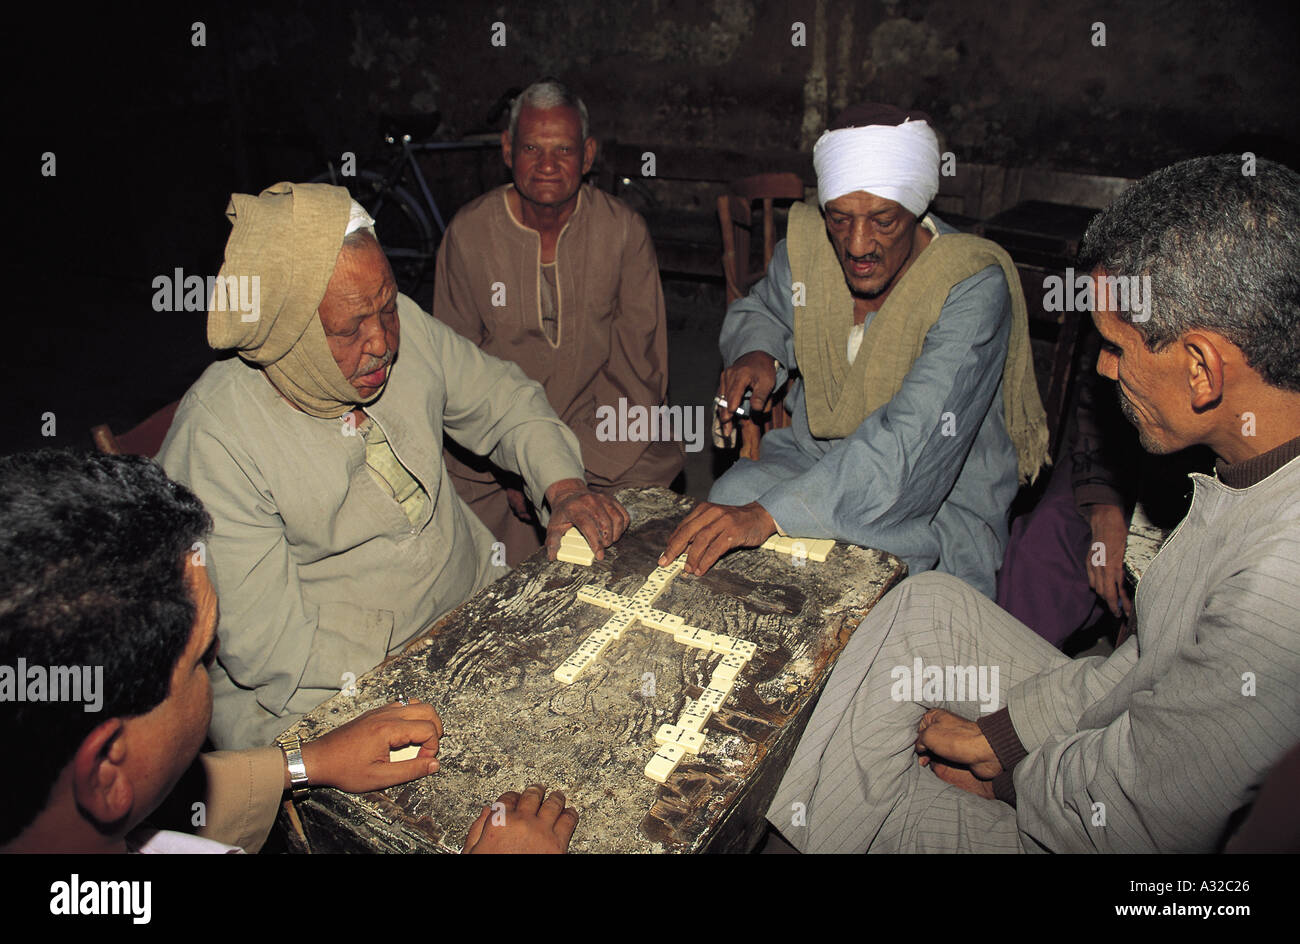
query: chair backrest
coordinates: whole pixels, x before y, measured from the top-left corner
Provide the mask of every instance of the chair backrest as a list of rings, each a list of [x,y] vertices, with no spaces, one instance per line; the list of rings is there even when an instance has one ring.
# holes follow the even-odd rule
[[[722,265],[727,289],[727,305],[746,294],[750,288],[765,272],[775,246],[774,200],[803,200],[804,183],[795,173],[764,173],[731,182],[730,192],[716,198],[723,243]],[[761,200],[763,245],[762,263],[756,269],[750,261],[751,239],[755,235],[752,204]]]
[[[121,436],[115,436],[107,424],[101,424],[92,428],[91,435],[94,445],[100,452],[112,455],[122,454],[155,457],[159,451],[173,420],[179,404],[179,400],[167,405]]]
[[[1017,268],[1027,308],[1031,346],[1036,342],[1050,345],[1050,356],[1035,359],[1036,376],[1049,431],[1049,455],[1055,458],[1068,424],[1076,378],[1076,364],[1082,331],[1082,315],[1076,311],[1051,312],[1044,306],[1045,280],[1048,276],[1064,277],[1062,272],[1018,263]]]

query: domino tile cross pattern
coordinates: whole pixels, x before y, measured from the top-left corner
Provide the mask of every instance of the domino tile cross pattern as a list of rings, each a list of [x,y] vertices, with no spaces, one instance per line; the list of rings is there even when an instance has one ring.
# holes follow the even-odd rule
[[[654,736],[659,748],[645,768],[645,776],[663,784],[687,754],[698,754],[704,743],[702,728],[728,697],[740,672],[757,651],[755,643],[725,634],[716,634],[687,624],[683,618],[654,608],[653,604],[685,565],[684,554],[666,567],[658,567],[630,598],[605,589],[582,587],[577,592],[577,599],[612,611],[613,615],[583,641],[579,647],[554,673],[556,680],[571,685],[583,670],[602,655],[624,630],[636,623],[661,631],[672,633],[675,641],[686,646],[724,655],[699,699],[689,702],[676,724],[662,724]]]

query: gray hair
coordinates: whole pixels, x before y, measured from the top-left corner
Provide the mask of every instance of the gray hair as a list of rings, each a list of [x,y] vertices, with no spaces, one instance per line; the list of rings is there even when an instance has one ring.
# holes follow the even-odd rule
[[[509,138],[513,141],[517,128],[520,112],[524,106],[540,109],[567,107],[576,110],[579,116],[581,132],[581,142],[585,142],[589,135],[589,121],[587,107],[581,99],[556,79],[544,78],[529,86],[515,98],[510,109],[508,129]]]
[[[1117,312],[1119,318],[1131,322],[1150,351],[1157,351],[1195,329],[1215,331],[1241,349],[1249,365],[1272,387],[1300,393],[1300,174],[1280,164],[1258,159],[1247,174],[1247,160],[1235,154],[1191,159],[1157,170],[1132,186],[1091,222],[1080,248],[1079,266],[1117,276],[1150,276],[1149,320],[1135,322],[1128,312]]]

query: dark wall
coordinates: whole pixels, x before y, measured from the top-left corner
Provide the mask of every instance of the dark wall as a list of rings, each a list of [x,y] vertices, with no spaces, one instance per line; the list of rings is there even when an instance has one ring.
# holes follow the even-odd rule
[[[236,4],[72,14],[47,4],[8,16],[5,63],[10,99],[9,230],[20,237],[5,262],[20,311],[11,374],[17,382],[22,430],[55,404],[123,421],[176,397],[209,360],[199,315],[153,312],[150,283],[159,273],[216,271],[228,228],[222,213],[231,190],[255,191],[279,179],[308,179],[345,149],[365,158],[378,148],[381,112],[440,112],[447,138],[484,129],[485,113],[503,91],[550,72],[574,86],[589,102],[596,135],[654,147],[717,146],[748,152],[806,150],[834,111],[853,100],[880,99],[929,111],[957,159],[1135,176],[1184,156],[1246,148],[1294,161],[1297,4],[1211,0],[1070,4],[952,0],[729,0],[541,3],[417,2],[364,5],[298,1],[268,7]],[[498,157],[490,153],[453,155],[425,162],[439,200],[447,211],[502,178]],[[41,154],[56,153],[57,176],[40,176]],[[192,44],[194,22],[204,23],[206,46]],[[794,23],[803,23],[807,45],[793,46]],[[1095,22],[1104,23],[1106,46],[1093,45]],[[505,25],[505,46],[491,43],[496,22]],[[2,448],[31,444],[20,435]]]
[[[479,130],[485,110],[504,89],[550,72],[584,93],[601,135],[668,146],[692,144],[762,150],[807,147],[833,112],[856,100],[877,99],[928,110],[960,159],[1136,176],[1188,154],[1223,148],[1250,134],[1295,140],[1296,127],[1291,97],[1300,79],[1293,50],[1299,20],[1294,3],[1180,2],[1053,4],[1023,0],[993,3],[956,0],[775,2],[755,0],[611,3],[582,0],[564,5],[408,3],[332,17],[315,15],[318,5],[299,4],[286,29],[272,30],[268,15],[238,22],[245,66],[238,83],[253,126],[277,114],[303,113],[305,123],[330,147],[365,145],[348,135],[376,111],[440,109],[449,135]],[[505,47],[491,45],[493,22],[505,24]],[[807,45],[792,45],[795,23],[803,23]],[[1094,45],[1094,23],[1105,24],[1105,46]]]

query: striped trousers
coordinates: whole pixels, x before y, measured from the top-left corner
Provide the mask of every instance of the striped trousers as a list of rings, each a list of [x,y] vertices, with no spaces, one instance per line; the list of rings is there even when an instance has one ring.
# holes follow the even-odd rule
[[[914,746],[921,717],[930,707],[940,707],[971,720],[1005,705],[1006,693],[1026,678],[1069,660],[1054,647],[962,581],[943,573],[925,573],[904,581],[877,605],[855,632],[839,658],[766,817],[789,842],[803,852],[1023,852],[1014,809],[1001,801],[983,799],[942,781],[919,762]],[[954,692],[951,684],[914,691],[919,661],[949,676],[951,668],[974,667],[988,683],[984,692]]]

